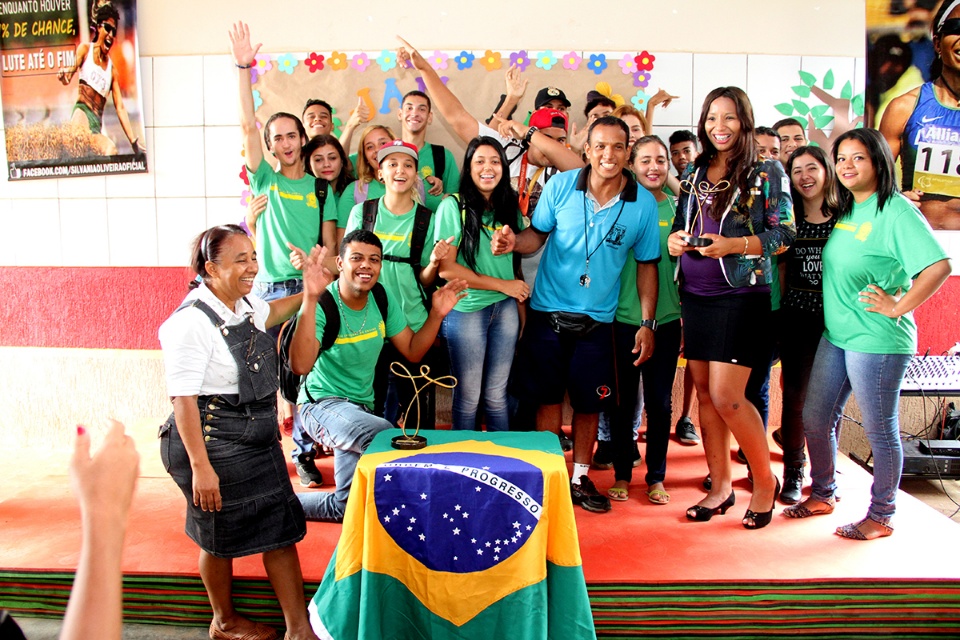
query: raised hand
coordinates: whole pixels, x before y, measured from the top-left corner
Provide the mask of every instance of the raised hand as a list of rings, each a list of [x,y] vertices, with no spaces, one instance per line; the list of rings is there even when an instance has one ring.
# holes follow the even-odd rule
[[[232,28],[228,33],[231,44],[231,50],[235,63],[242,66],[252,65],[262,43],[251,45],[249,26],[241,21],[234,24]]]
[[[650,107],[655,107],[660,104],[664,108],[668,107],[674,99],[678,99],[679,96],[672,95],[663,89],[659,89],[657,93],[653,97],[649,98],[648,105]]]
[[[356,108],[351,113],[345,126],[350,126],[355,127],[370,120],[370,110],[363,98],[359,97]]]
[[[579,130],[575,122],[570,121],[569,128],[568,145],[575,153],[579,154],[583,153],[589,130],[587,127],[582,130]]]
[[[454,307],[459,301],[467,295],[467,284],[465,280],[459,279],[455,279],[450,281],[443,287],[434,292],[431,301],[432,309],[436,311],[442,316],[446,316]]]
[[[328,285],[334,281],[334,277],[330,270],[323,266],[323,262],[327,255],[327,249],[319,245],[314,245],[309,254],[289,243],[287,247],[291,249],[291,263],[297,268],[296,260],[301,264],[300,268],[303,274],[304,298],[318,299]]]
[[[513,251],[516,243],[516,236],[513,231],[508,225],[504,226],[496,230],[491,238],[491,248],[493,255],[502,255]]]
[[[514,63],[508,69],[505,74],[506,94],[509,97],[514,97],[518,99],[522,98],[527,88],[529,80],[523,78],[521,69]]]
[[[430,259],[430,263],[435,266],[439,266],[443,259],[449,255],[452,249],[452,245],[456,238],[452,236],[445,240],[442,239],[436,243],[431,253]]]
[[[268,202],[268,197],[266,193],[253,197],[248,205],[247,219],[248,227],[251,219],[255,222],[264,211],[266,210]]]
[[[74,450],[69,466],[70,476],[78,494],[83,518],[102,522],[104,526],[124,524],[131,504],[139,467],[139,455],[132,439],[124,434],[124,425],[114,420],[108,420],[109,429],[100,449],[91,457],[89,435],[84,427],[78,426]]]
[[[430,66],[415,47],[398,35],[397,38],[403,45],[397,50],[397,57],[398,65],[404,68],[414,67],[412,68],[422,71]]]

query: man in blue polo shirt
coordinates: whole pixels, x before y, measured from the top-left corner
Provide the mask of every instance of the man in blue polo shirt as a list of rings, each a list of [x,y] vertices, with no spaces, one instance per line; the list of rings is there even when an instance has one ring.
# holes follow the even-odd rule
[[[598,414],[615,390],[612,323],[618,303],[620,274],[632,251],[638,263],[637,285],[644,321],[638,332],[634,351],[638,365],[652,355],[657,295],[657,263],[660,257],[657,205],[651,194],[639,187],[627,169],[629,132],[622,120],[607,116],[592,122],[584,149],[590,162],[588,167],[558,174],[544,188],[529,227],[517,235],[507,226],[495,233],[492,243],[495,254],[512,250],[525,255],[545,245],[520,348],[525,391],[538,405],[537,428],[560,433],[564,393],[568,393],[574,411],[573,426],[574,445],[572,495],[575,503],[590,511],[609,511],[611,502],[597,491],[587,474],[597,433]]]

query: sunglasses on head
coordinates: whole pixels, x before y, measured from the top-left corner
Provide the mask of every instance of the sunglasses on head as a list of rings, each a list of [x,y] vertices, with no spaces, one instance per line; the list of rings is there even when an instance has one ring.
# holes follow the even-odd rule
[[[942,24],[937,33],[938,36],[956,35],[960,35],[960,18],[952,18],[947,20]]]
[[[108,23],[104,23],[100,25],[108,35],[115,36],[116,34],[116,27]]]

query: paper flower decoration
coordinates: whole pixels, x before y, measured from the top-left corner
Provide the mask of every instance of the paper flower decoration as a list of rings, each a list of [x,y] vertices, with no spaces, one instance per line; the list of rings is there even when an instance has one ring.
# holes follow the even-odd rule
[[[259,90],[254,89],[252,92],[254,103],[255,110],[260,108],[263,103]]]
[[[327,60],[330,68],[337,71],[346,69],[348,65],[347,56],[341,52],[333,51]]]
[[[588,63],[588,68],[597,75],[600,75],[607,67],[606,59],[604,54],[591,54]]]
[[[579,66],[583,59],[575,52],[571,51],[563,57],[563,67],[568,70],[577,70]]]
[[[554,55],[553,52],[548,50],[540,53],[537,58],[536,65],[537,67],[545,70],[549,70],[557,63],[557,59]]]
[[[253,64],[250,70],[251,74],[251,81],[255,83],[259,78],[262,75],[273,68],[273,65],[270,57],[268,54],[256,55]]]
[[[394,68],[396,65],[396,58],[394,52],[384,49],[376,60],[382,71],[387,72]]]
[[[455,61],[459,70],[465,70],[471,68],[475,59],[474,54],[466,51],[462,51],[456,56]]]
[[[312,52],[307,57],[304,62],[305,65],[312,74],[323,69],[324,67],[324,57],[323,55]]]
[[[360,53],[353,56],[351,60],[351,65],[356,71],[363,72],[370,66],[371,62],[369,58],[366,53]]]
[[[525,71],[530,64],[530,60],[526,51],[522,50],[511,54],[510,55],[510,64],[518,67],[521,72]]]
[[[436,70],[443,70],[447,69],[449,56],[445,53],[438,50],[435,50],[428,60],[432,67]]]
[[[607,82],[602,81],[597,83],[594,88],[596,92],[612,100],[618,107],[624,104],[625,100],[622,95],[614,94],[611,85]]]
[[[623,74],[627,75],[631,75],[637,70],[636,67],[635,57],[627,54],[618,63],[620,67]]]
[[[641,111],[643,111],[646,107],[649,97],[643,90],[639,90],[636,94],[631,100],[632,103],[635,108]]]
[[[280,55],[277,59],[277,69],[282,72],[283,72],[291,76],[298,63],[297,59],[290,53]]]
[[[646,71],[650,71],[654,69],[655,56],[645,50],[634,58],[638,70]]]
[[[638,71],[633,74],[633,83],[635,87],[645,88],[648,86],[651,76],[649,72],[645,71]]]
[[[246,189],[241,192],[240,205],[245,208],[249,206],[250,202],[253,198],[253,193]]]
[[[249,186],[249,176],[248,178],[245,162],[242,166],[238,176],[243,182],[244,184]]]
[[[480,63],[485,67],[488,72],[498,70],[502,67],[501,54],[498,52],[494,52],[490,50],[486,50]]]

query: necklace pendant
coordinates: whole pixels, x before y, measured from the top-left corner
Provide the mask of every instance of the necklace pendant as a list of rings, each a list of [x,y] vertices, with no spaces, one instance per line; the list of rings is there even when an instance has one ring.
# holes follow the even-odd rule
[[[590,284],[590,276],[585,273],[579,277],[579,282],[580,286],[585,288],[589,288]]]

